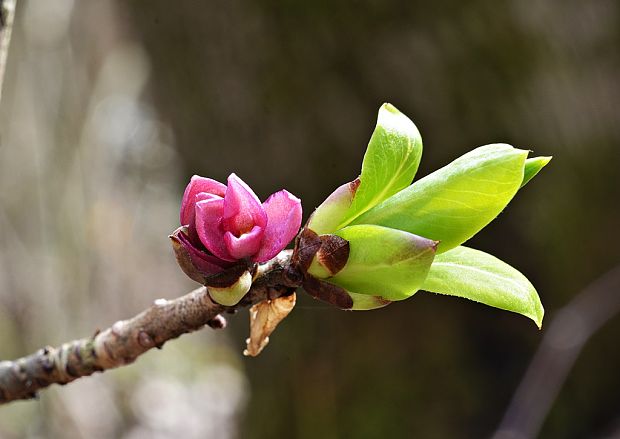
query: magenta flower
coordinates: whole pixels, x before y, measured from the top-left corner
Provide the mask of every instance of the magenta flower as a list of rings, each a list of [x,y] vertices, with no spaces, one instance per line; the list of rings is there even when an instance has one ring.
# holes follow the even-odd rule
[[[183,227],[174,235],[187,252],[195,268],[204,276],[220,272],[235,265],[235,261],[245,260],[251,263],[259,263],[267,261],[277,255],[295,236],[301,225],[302,213],[301,203],[299,199],[285,190],[274,193],[263,204],[249,186],[233,173],[228,178],[228,186],[211,179],[198,176],[193,176],[184,193],[180,213],[180,222]]]

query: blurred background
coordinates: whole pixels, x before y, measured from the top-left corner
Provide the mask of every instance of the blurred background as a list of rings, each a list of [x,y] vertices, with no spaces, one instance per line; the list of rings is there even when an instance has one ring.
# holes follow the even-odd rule
[[[381,103],[390,101],[414,121],[423,135],[425,151],[418,176],[423,176],[483,143],[507,142],[554,158],[550,166],[519,194],[502,215],[469,243],[516,266],[536,285],[547,312],[542,332],[526,318],[459,299],[420,292],[411,299],[373,312],[342,312],[300,294],[298,307],[280,326],[259,358],[242,357],[249,324],[245,310],[229,319],[229,329],[190,334],[140,358],[137,364],[43,392],[39,401],[20,402],[0,407],[0,438],[429,438],[492,437],[498,428],[530,363],[555,317],[593,281],[620,264],[620,4],[613,0],[355,1],[129,1],[19,0],[0,114],[0,359],[14,359],[46,345],[83,337],[146,308],[154,299],[178,297],[195,287],[177,268],[167,236],[178,224],[178,209],[184,185],[194,173],[224,181],[231,171],[241,176],[263,198],[283,187],[302,198],[306,217],[334,188],[356,176]],[[565,368],[566,378],[541,412],[539,425],[523,436],[509,429],[495,437],[620,438],[620,318],[616,313],[620,291],[605,285],[605,302],[589,301],[589,310],[609,310],[597,332],[576,311],[565,319],[556,353],[587,341]],[[557,374],[553,370],[535,386],[541,393]]]

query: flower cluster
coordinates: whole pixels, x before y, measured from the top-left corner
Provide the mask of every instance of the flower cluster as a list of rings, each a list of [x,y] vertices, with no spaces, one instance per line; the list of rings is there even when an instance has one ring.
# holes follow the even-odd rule
[[[301,226],[302,214],[301,201],[285,189],[272,194],[263,204],[249,186],[236,175],[231,173],[225,185],[215,180],[198,176],[193,176],[184,193],[180,211],[180,227],[171,236],[181,268],[194,280],[205,284],[209,277],[240,266],[248,268],[257,263],[266,262],[282,251],[295,236]]]

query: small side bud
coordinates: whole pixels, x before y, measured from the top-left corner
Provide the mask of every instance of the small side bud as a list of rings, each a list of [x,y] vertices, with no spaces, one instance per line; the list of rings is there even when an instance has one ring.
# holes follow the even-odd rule
[[[250,272],[245,270],[234,283],[229,286],[223,287],[219,287],[209,286],[208,289],[210,295],[215,302],[225,306],[234,306],[247,294],[252,284],[252,276]]]
[[[212,319],[207,322],[207,325],[213,329],[225,329],[227,326],[227,322],[225,318],[221,315],[217,315]]]

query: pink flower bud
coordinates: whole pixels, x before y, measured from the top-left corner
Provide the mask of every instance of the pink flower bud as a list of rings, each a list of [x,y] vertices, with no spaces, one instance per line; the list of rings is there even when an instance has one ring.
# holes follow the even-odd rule
[[[183,227],[175,240],[184,250],[197,270],[206,276],[222,271],[231,266],[235,261],[244,260],[250,263],[262,263],[276,256],[294,237],[300,228],[302,216],[301,203],[299,199],[285,190],[274,193],[263,204],[249,186],[233,173],[228,178],[228,186],[214,180],[197,176],[193,176],[184,193],[180,213],[180,220]]]

